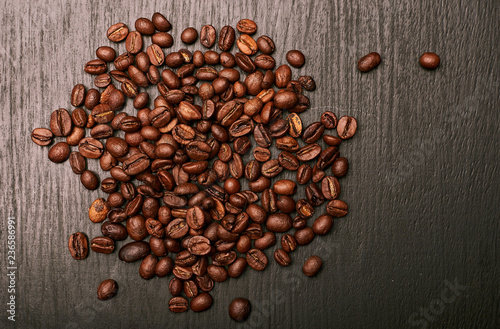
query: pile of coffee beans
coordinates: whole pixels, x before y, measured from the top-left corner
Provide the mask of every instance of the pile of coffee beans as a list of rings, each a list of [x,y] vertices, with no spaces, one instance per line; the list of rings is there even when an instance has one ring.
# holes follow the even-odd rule
[[[171,276],[169,287],[172,297],[167,305],[172,312],[204,311],[212,305],[210,293],[216,283],[241,276],[247,266],[257,271],[265,270],[269,260],[264,250],[274,248],[274,260],[281,266],[289,266],[293,260],[292,254],[299,247],[311,243],[317,235],[325,235],[332,229],[334,218],[346,216],[348,204],[338,199],[341,192],[339,180],[346,175],[350,162],[339,154],[340,144],[354,135],[357,129],[357,120],[349,115],[337,119],[336,113],[326,111],[319,115],[317,121],[307,124],[299,116],[311,106],[307,93],[316,90],[315,80],[310,76],[294,77],[289,64],[278,66],[272,55],[276,46],[270,37],[263,35],[256,37],[257,23],[248,19],[240,20],[235,28],[226,25],[218,32],[212,25],[204,25],[200,31],[190,26],[180,34],[185,45],[199,41],[208,50],[192,52],[184,47],[174,51],[165,51],[173,46],[170,22],[159,12],[151,18],[138,18],[133,32],[125,23],[113,24],[106,33],[111,42],[125,42],[126,52],[119,54],[110,46],[98,47],[96,57],[84,65],[85,72],[95,76],[95,89],[79,84],[73,87],[70,99],[73,110],[57,109],[50,116],[50,129],[36,127],[31,134],[32,141],[41,146],[49,146],[55,138],[62,139],[50,148],[48,156],[52,162],[61,163],[67,160],[86,188],[92,190],[99,188],[109,196],[96,199],[89,208],[88,217],[93,223],[101,223],[102,236],[92,237],[89,248],[98,253],[113,254],[119,242],[129,238],[133,240],[119,247],[118,258],[127,263],[140,261],[139,274],[142,279]],[[68,246],[72,257],[79,260],[87,258],[89,247],[86,235],[79,232],[70,236]],[[230,306],[230,316],[239,322],[248,316],[250,305],[247,300],[237,299]],[[100,300],[112,299],[119,287],[114,280],[108,279],[100,283],[97,295]],[[313,276],[321,269],[322,259],[313,255],[303,265],[304,275]],[[292,67],[301,68],[307,61],[300,50],[290,50],[285,58]],[[96,173],[87,169],[87,159],[99,159],[101,170],[110,175],[100,181]],[[361,62],[365,66],[372,66],[381,60],[370,55]],[[134,116],[124,111],[128,99],[136,110]],[[285,172],[294,172],[295,179],[279,178]],[[276,148],[280,154],[272,157],[271,148]],[[236,54],[230,52],[236,42]]]

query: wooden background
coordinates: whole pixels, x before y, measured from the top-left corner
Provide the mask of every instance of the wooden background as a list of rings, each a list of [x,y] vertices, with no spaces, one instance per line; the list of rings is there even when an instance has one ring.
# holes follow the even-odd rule
[[[500,326],[499,210],[500,86],[499,69],[500,3],[494,0],[452,1],[331,0],[327,1],[76,1],[4,0],[1,16],[0,49],[0,102],[2,110],[0,149],[1,180],[0,229],[2,275],[0,280],[1,328],[14,327],[7,318],[6,235],[7,216],[14,215],[17,221],[17,328],[199,328],[203,327],[288,328],[493,328]],[[318,84],[317,92],[310,94],[312,109],[301,115],[305,123],[317,121],[322,110],[332,110],[340,116],[348,114],[357,117],[360,126],[355,137],[341,146],[341,153],[350,159],[350,172],[342,181],[342,197],[350,206],[349,216],[337,221],[332,232],[293,254],[293,265],[283,270],[273,260],[262,274],[248,268],[241,278],[229,280],[213,289],[214,304],[208,312],[176,314],[167,311],[169,278],[144,281],[138,277],[138,264],[124,264],[114,255],[91,254],[85,261],[73,261],[66,248],[69,234],[82,230],[91,238],[100,234],[100,227],[87,219],[87,207],[103,192],[85,190],[67,163],[58,166],[47,160],[48,149],[35,146],[28,137],[33,127],[48,127],[50,112],[60,107],[71,109],[69,96],[74,83],[92,84],[92,77],[83,73],[83,64],[95,57],[96,47],[111,44],[104,35],[109,25],[121,21],[132,27],[138,17],[150,17],[156,11],[163,12],[173,24],[174,50],[181,48],[180,31],[187,26],[213,25],[218,29],[227,24],[235,25],[242,17],[256,20],[259,34],[271,35],[278,47],[274,55],[278,62],[284,62],[286,51],[297,48],[307,56],[307,64],[292,75],[310,74]],[[248,322],[237,326],[226,313],[230,300],[242,296],[251,299],[253,312]],[[119,282],[120,290],[114,299],[103,303],[96,299],[96,286],[109,276]],[[384,60],[377,70],[363,75],[355,68],[358,57],[377,50]],[[303,261],[312,254],[322,254],[325,266],[315,279],[306,278],[300,271]],[[443,64],[435,71],[427,71],[418,66],[419,55],[427,50],[439,53]],[[98,170],[98,162],[89,161],[90,170]],[[266,252],[271,259],[275,247]],[[126,111],[135,113],[130,104]]]

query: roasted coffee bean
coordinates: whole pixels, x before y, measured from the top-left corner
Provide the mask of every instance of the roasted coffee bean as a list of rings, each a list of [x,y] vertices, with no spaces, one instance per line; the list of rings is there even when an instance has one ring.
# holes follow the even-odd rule
[[[270,151],[266,148],[262,147],[256,147],[253,152],[253,155],[256,160],[260,162],[265,162],[269,160],[271,155]]]
[[[347,116],[344,116],[340,118],[340,119],[337,126],[337,132],[339,137],[345,140],[351,138],[355,133],[357,129],[357,122],[355,118]]]
[[[288,170],[293,171],[297,170],[299,167],[299,160],[291,153],[286,151],[282,151],[279,155],[278,159],[280,166]]]
[[[249,34],[253,34],[256,32],[257,28],[257,26],[255,22],[249,19],[241,19],[237,24],[237,29],[240,33]]]
[[[146,18],[140,18],[135,21],[135,27],[137,31],[144,35],[152,35],[155,31],[155,27],[151,20],[150,20]]]
[[[328,214],[334,217],[342,217],[346,215],[348,210],[348,206],[347,205],[344,201],[338,200],[333,200],[329,201],[326,208]]]
[[[321,188],[322,193],[327,200],[335,199],[339,196],[340,192],[340,185],[336,177],[331,176],[327,176],[322,179]]]
[[[104,179],[101,184],[101,190],[104,192],[109,194],[112,193],[116,192],[117,188],[118,188],[118,184],[117,180],[111,177],[107,177],[109,178]]]
[[[285,232],[289,230],[292,226],[292,221],[291,217],[287,214],[283,213],[275,213],[277,214],[272,214],[268,216],[266,223],[266,227],[269,231],[274,232]]]
[[[302,270],[305,275],[310,277],[314,276],[318,273],[322,266],[322,259],[318,256],[313,256],[309,257],[305,262]]]
[[[377,52],[373,52],[366,55],[359,59],[358,64],[358,69],[362,72],[367,72],[372,70],[378,66],[381,62],[381,56]]]
[[[100,98],[101,95],[99,91],[95,89],[89,89],[87,92],[87,93],[84,104],[87,109],[92,110],[93,110],[93,108],[99,104]]]
[[[156,265],[155,270],[155,274],[159,277],[164,277],[171,273],[174,265],[172,258],[168,257],[164,257],[160,259],[159,259]]]
[[[419,60],[420,65],[425,68],[431,70],[435,69],[439,66],[440,62],[440,59],[438,55],[434,53],[430,52],[423,53]]]
[[[255,241],[255,247],[256,249],[263,250],[275,245],[276,241],[276,237],[274,233],[270,232],[265,232],[262,237],[256,240]]]
[[[268,260],[266,256],[261,250],[256,249],[252,249],[247,252],[246,257],[247,262],[249,266],[253,268],[255,270],[260,271],[264,270],[268,263]]]
[[[51,130],[44,128],[35,128],[32,133],[31,136],[32,141],[36,144],[41,146],[45,146],[50,145],[54,136]]]
[[[234,43],[235,39],[235,30],[230,26],[224,26],[221,30],[219,36],[219,42],[218,44],[220,49],[225,52],[231,49],[231,48]]]
[[[195,42],[198,37],[198,33],[196,29],[192,27],[187,27],[181,34],[181,41],[187,44],[191,44]]]
[[[113,62],[116,57],[116,53],[114,49],[110,47],[106,46],[100,46],[96,51],[96,56],[100,59],[105,61],[106,62]]]
[[[85,64],[84,69],[88,74],[97,75],[105,73],[107,71],[107,67],[106,62],[100,59],[96,59],[90,61]]]
[[[49,160],[55,163],[61,163],[65,161],[69,158],[71,150],[70,151],[70,146],[65,142],[59,142],[50,148],[48,155]]]
[[[85,88],[82,84],[78,84],[74,86],[74,87],[71,94],[71,104],[76,107],[80,106],[84,103],[85,97]]]
[[[108,222],[104,222],[101,227],[101,232],[103,235],[116,241],[125,240],[128,235],[126,228],[121,224],[117,223]]]
[[[78,232],[71,235],[68,242],[68,246],[70,253],[73,258],[77,260],[81,260],[86,258],[88,254],[88,244],[87,237],[82,232]]]
[[[151,64],[155,66],[159,66],[163,64],[165,61],[165,56],[161,48],[157,44],[153,44],[149,46],[148,45],[147,52]]]
[[[325,111],[321,116],[321,122],[326,129],[332,129],[336,128],[338,121],[336,116],[333,112],[329,111]]]
[[[123,40],[128,36],[129,30],[127,26],[123,23],[119,23],[112,25],[107,31],[107,36],[109,40],[115,42],[119,42]]]
[[[153,14],[152,18],[152,22],[157,30],[159,31],[166,32],[170,30],[171,29],[171,25],[170,23],[161,13],[157,12]]]
[[[85,170],[86,166],[86,162],[84,157],[77,151],[71,152],[71,153],[69,157],[70,165],[72,169],[75,174],[82,174]]]
[[[297,246],[297,242],[294,236],[293,236],[289,234],[286,234],[282,236],[281,241],[281,245],[284,251],[288,253],[292,252],[292,251],[296,250]]]
[[[235,59],[236,63],[240,69],[248,73],[251,73],[255,71],[255,65],[251,58],[249,57],[245,54],[238,52],[235,55]]]
[[[232,319],[238,322],[242,322],[246,320],[249,316],[251,311],[251,305],[250,303],[247,299],[243,298],[236,298],[230,303],[229,308],[229,314]]]
[[[292,76],[291,70],[289,66],[285,64],[286,65],[281,65],[275,72],[275,85],[279,88],[283,88],[287,86],[287,85],[291,80],[291,74]]]
[[[151,39],[153,43],[157,45],[162,48],[170,48],[173,44],[173,38],[169,33],[165,32],[158,32],[154,34],[153,34]]]
[[[116,294],[118,290],[118,285],[116,281],[111,279],[107,279],[102,282],[101,283],[98,287],[97,291],[97,295],[98,299],[103,301],[106,300],[113,298]]]
[[[274,258],[276,261],[280,266],[289,266],[291,263],[291,259],[289,255],[282,249],[277,249],[274,253]]]
[[[298,101],[297,94],[289,91],[284,90],[275,94],[274,99],[274,106],[279,109],[284,109],[288,110],[292,109],[296,106]]]
[[[67,110],[61,108],[51,113],[50,124],[50,128],[52,132],[55,136],[62,137],[62,136],[66,137],[71,133],[72,129],[72,120],[70,115]]]
[[[188,302],[185,298],[181,297],[174,297],[170,299],[169,304],[169,310],[175,313],[181,313],[187,311],[189,308],[189,304]]]
[[[134,262],[142,259],[146,257],[150,252],[150,248],[149,244],[143,241],[137,241],[131,242],[126,244],[122,246],[119,252],[119,259],[125,262]]]
[[[267,36],[263,35],[264,36],[260,36],[257,40],[257,44],[259,49],[263,54],[267,54],[268,55],[275,51],[275,45],[272,39]]]
[[[207,273],[213,281],[218,282],[222,282],[226,280],[228,276],[226,269],[224,267],[213,265],[209,265],[207,268]]]
[[[276,194],[283,195],[291,195],[295,194],[297,187],[295,182],[291,180],[286,179],[282,179],[277,181],[273,184],[273,190]]]
[[[289,64],[295,67],[299,68],[303,66],[305,62],[305,57],[302,52],[301,52],[298,50],[291,50],[287,52],[286,57],[287,60]]]
[[[206,292],[202,292],[191,300],[191,304],[190,306],[192,311],[197,312],[202,312],[210,308],[212,304],[213,300],[211,296]],[[196,285],[193,286],[196,287]]]
[[[158,258],[154,255],[150,254],[143,259],[139,268],[139,275],[144,279],[151,279],[155,274],[156,267],[158,262]]]
[[[332,171],[333,175],[339,178],[344,177],[347,173],[349,167],[348,160],[344,157],[339,157],[333,162],[332,167]]]
[[[300,184],[307,184],[312,177],[312,168],[307,164],[301,164],[297,170],[297,182]]]
[[[296,239],[298,245],[306,245],[308,244],[314,239],[315,235],[313,229],[310,227],[305,227],[305,228],[297,230],[294,234],[294,238]]]
[[[115,247],[114,241],[111,238],[107,237],[96,237],[91,240],[91,248],[94,252],[108,254],[113,252]]]
[[[201,30],[200,33],[200,41],[203,46],[207,48],[211,48],[215,43],[216,37],[216,31],[214,27],[210,25],[204,25]]]
[[[237,40],[236,42],[238,47],[241,52],[249,56],[253,55],[258,51],[258,47],[257,44],[254,39],[250,36],[246,34],[242,34]]]
[[[308,91],[314,91],[316,88],[316,84],[314,80],[311,76],[300,76],[298,80],[300,84],[302,87],[303,88]]]
[[[324,132],[325,127],[324,126],[321,122],[316,122],[312,123],[304,129],[304,130],[302,138],[305,142],[309,144],[314,143],[320,138],[321,138]]]
[[[81,182],[84,186],[86,188],[90,190],[95,190],[99,185],[99,180],[97,176],[94,172],[87,170],[85,170],[80,177]]]
[[[266,148],[270,147],[272,143],[272,139],[268,128],[261,124],[257,124],[254,130],[254,136],[256,143],[260,146],[264,148]]]

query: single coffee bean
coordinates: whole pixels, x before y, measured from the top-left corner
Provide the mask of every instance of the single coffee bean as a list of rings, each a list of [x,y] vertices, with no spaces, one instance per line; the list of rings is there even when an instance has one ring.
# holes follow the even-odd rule
[[[172,258],[168,257],[164,257],[160,259],[159,259],[156,265],[155,272],[155,274],[159,277],[164,277],[171,273],[174,265]]]
[[[189,303],[188,302],[185,298],[181,297],[173,297],[169,302],[169,310],[175,313],[181,313],[187,311],[189,307]]]
[[[65,161],[69,158],[71,150],[70,151],[70,146],[65,142],[59,142],[50,148],[48,155],[49,160],[50,160],[55,163],[61,163]]]
[[[85,170],[80,177],[81,181],[85,188],[89,189],[90,190],[96,190],[99,185],[99,180],[97,176],[94,172],[87,170]]]
[[[203,46],[207,48],[211,48],[214,44],[216,39],[216,31],[214,27],[210,25],[204,25],[201,30],[200,33],[200,41]]]
[[[50,128],[53,134],[58,137],[66,137],[71,133],[72,129],[72,120],[70,115],[66,109],[61,108],[51,113],[50,124]]]
[[[348,208],[347,204],[343,201],[335,199],[328,202],[327,207],[327,213],[332,216],[335,217],[342,217],[346,215],[348,210]]]
[[[129,30],[127,26],[123,23],[119,23],[112,25],[107,31],[107,36],[109,40],[115,42],[119,42],[123,40],[128,36]]]
[[[305,62],[305,57],[302,52],[301,52],[298,50],[291,50],[287,52],[286,57],[287,60],[289,64],[295,67],[299,68],[303,66]]]
[[[78,84],[74,86],[74,87],[71,94],[71,104],[76,107],[81,106],[83,103],[85,99],[85,88],[82,84]]]
[[[74,151],[73,153],[72,151],[69,157],[70,165],[72,169],[75,174],[82,174],[85,170],[86,166],[86,162],[84,157],[78,151]]]
[[[342,140],[343,139],[330,135],[323,135],[323,141],[328,145],[333,146],[337,146],[341,144]]]
[[[332,167],[332,171],[333,175],[339,178],[343,177],[347,174],[348,168],[349,167],[348,160],[344,157],[339,157],[333,162]]]
[[[116,57],[116,52],[113,48],[106,46],[100,46],[96,51],[96,56],[100,59],[106,62],[113,62]]]
[[[272,39],[267,36],[263,35],[264,36],[260,36],[257,40],[257,44],[259,49],[263,54],[267,54],[268,55],[275,51],[275,45]]]
[[[420,65],[425,68],[431,70],[435,69],[439,66],[440,62],[440,57],[436,54],[431,52],[427,52],[423,54],[422,55],[419,60]]]
[[[266,223],[266,227],[269,231],[274,232],[285,232],[289,230],[292,226],[292,220],[290,216],[290,215],[283,213],[275,213],[277,214],[272,214],[268,216]]]
[[[251,305],[248,299],[242,298],[236,298],[230,303],[229,308],[229,314],[232,319],[238,322],[242,322],[246,320],[249,316],[251,311]]]
[[[235,30],[230,26],[224,26],[221,30],[219,36],[219,44],[218,42],[219,47],[222,51],[226,52],[231,49],[232,45],[234,44],[235,38]]]
[[[305,227],[305,228],[297,230],[294,234],[294,238],[295,238],[298,245],[306,245],[308,244],[314,239],[315,235],[313,229],[310,227]]]
[[[104,150],[104,147],[101,142],[93,138],[85,138],[80,141],[78,148],[79,146],[79,151],[84,157],[93,159],[98,158],[101,156]]]
[[[297,182],[300,184],[307,184],[312,177],[312,168],[307,164],[301,164],[297,170]]]
[[[357,122],[355,118],[347,116],[344,116],[340,118],[340,119],[337,126],[337,130],[338,136],[342,139],[348,139],[352,137],[355,133],[357,128]]]
[[[32,132],[31,137],[32,141],[36,144],[41,146],[45,146],[49,145],[52,141],[54,135],[53,134],[51,130],[44,128],[35,128]]]
[[[358,64],[358,69],[362,72],[367,72],[372,70],[378,66],[381,62],[381,56],[377,52],[373,52],[366,55],[359,59]]]
[[[303,88],[308,91],[314,91],[316,88],[316,84],[314,80],[311,76],[300,76],[298,80],[300,84],[302,87]]]
[[[70,253],[73,258],[77,260],[81,260],[86,258],[88,254],[88,243],[87,238],[84,233],[80,232],[71,235],[68,242],[68,246]]]
[[[326,129],[332,129],[336,128],[338,121],[336,116],[333,112],[329,111],[325,111],[321,116],[321,122]]]
[[[313,224],[312,227],[313,230],[316,235],[324,235],[328,233],[331,229],[333,225],[333,218],[331,215],[327,214],[323,214],[316,219]]]
[[[288,253],[292,252],[292,251],[296,250],[297,246],[297,242],[294,236],[293,236],[289,234],[286,234],[282,236],[281,241],[281,245],[284,251]]]
[[[305,262],[302,270],[305,275],[310,277],[314,276],[318,273],[322,266],[322,261],[320,257],[315,255],[310,257],[305,261]]]
[[[163,32],[168,32],[171,28],[171,24],[161,13],[157,12],[155,12],[152,17],[152,22],[157,30]]]
[[[187,44],[191,44],[195,42],[198,37],[198,33],[196,29],[192,27],[187,27],[181,34],[181,41]]]
[[[150,248],[149,244],[143,241],[137,241],[133,242],[125,244],[127,245],[122,246],[119,252],[119,259],[125,262],[134,262],[138,260],[142,259],[147,256],[150,252]]]
[[[213,300],[211,296],[206,292],[202,292],[202,293],[195,297],[191,300],[191,306],[190,304],[191,309],[195,312],[201,312],[206,310],[209,309],[212,304]]]
[[[282,249],[277,249],[274,253],[274,258],[276,261],[280,266],[289,266],[291,263],[291,259],[289,255]]]
[[[153,34],[151,39],[153,43],[157,45],[162,48],[170,48],[173,44],[173,38],[169,33],[165,32],[158,32],[154,34]]]
[[[154,277],[156,268],[158,261],[158,257],[152,254],[150,254],[143,259],[139,268],[139,274],[142,278],[146,280],[150,279]]]
[[[93,108],[99,104],[100,98],[101,95],[99,91],[95,89],[89,89],[86,96],[84,106],[89,110],[93,110]]]
[[[116,294],[118,290],[118,285],[116,281],[111,279],[107,279],[102,282],[98,287],[97,291],[97,295],[98,299],[103,301],[106,300],[113,298]]]
[[[323,134],[325,129],[324,125],[320,122],[313,122],[315,123],[311,123],[308,127],[306,127],[303,133],[302,139],[307,143],[309,144],[314,143],[320,138],[321,138]]]
[[[251,73],[255,71],[255,65],[251,58],[245,54],[243,53],[237,52],[235,55],[235,59],[236,63],[240,69],[244,71],[244,72]]]
[[[255,22],[249,19],[241,19],[237,24],[237,29],[240,33],[249,34],[251,34],[250,35],[255,33],[257,29],[257,26]]]
[[[264,270],[268,263],[268,260],[265,254],[261,251],[257,249],[252,249],[247,252],[246,257],[247,262],[250,267],[251,267],[255,270],[260,271]]]
[[[91,248],[94,252],[108,254],[113,252],[115,247],[114,241],[111,238],[107,237],[97,237],[91,240]]]
[[[128,235],[126,228],[121,224],[117,223],[113,223],[107,221],[102,224],[101,228],[101,232],[104,236],[116,241],[125,240]],[[108,202],[109,204],[109,199]]]
[[[162,50],[159,45],[155,44],[153,44],[147,47],[147,54],[152,65],[157,66],[159,66],[163,64],[165,60],[165,56]]]
[[[276,194],[283,195],[291,195],[295,194],[297,187],[295,182],[291,180],[286,179],[283,179],[276,181],[273,186],[273,190]]]
[[[135,21],[135,27],[137,31],[144,35],[152,35],[155,31],[155,27],[152,21],[146,18],[140,18]]]
[[[258,47],[256,42],[252,37],[247,34],[242,34],[236,41],[237,45],[241,52],[249,56],[253,55],[258,51]]]
[[[274,233],[270,232],[265,232],[262,237],[256,240],[255,241],[255,247],[256,249],[263,250],[275,245],[276,241],[276,237]]]
[[[211,279],[216,282],[222,282],[226,280],[227,280],[228,275],[226,270],[224,267],[218,266],[212,264],[207,267],[207,272]]]
[[[90,61],[85,64],[84,69],[86,73],[94,75],[97,75],[105,73],[107,71],[107,67],[106,62],[100,59],[96,59]]]

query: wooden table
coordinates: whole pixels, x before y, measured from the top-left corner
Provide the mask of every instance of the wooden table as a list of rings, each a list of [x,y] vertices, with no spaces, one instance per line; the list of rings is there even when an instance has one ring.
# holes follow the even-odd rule
[[[499,210],[500,84],[499,72],[500,10],[499,1],[318,1],[71,1],[7,0],[1,14],[2,30],[0,34],[1,174],[1,214],[0,227],[2,272],[0,289],[3,308],[7,309],[9,279],[6,274],[8,215],[16,218],[16,328],[169,328],[234,327],[226,311],[233,297],[249,297],[254,308],[249,321],[238,327],[273,328],[496,328],[500,326]],[[242,17],[256,20],[259,34],[270,35],[278,45],[274,57],[283,64],[287,50],[298,48],[308,57],[303,69],[293,69],[294,78],[305,73],[314,77],[319,88],[310,94],[311,108],[300,116],[307,124],[318,120],[321,112],[329,109],[340,115],[353,115],[360,124],[355,137],[341,145],[341,153],[350,159],[350,172],[342,181],[342,197],[351,207],[348,216],[336,221],[333,231],[292,254],[293,266],[280,269],[271,256],[276,247],[269,248],[270,265],[261,274],[248,268],[241,278],[226,281],[213,289],[214,304],[208,312],[176,314],[167,311],[169,278],[143,280],[138,277],[138,263],[124,264],[114,255],[91,254],[85,261],[73,261],[66,248],[69,234],[82,230],[91,238],[100,234],[100,227],[87,219],[87,207],[104,192],[85,190],[68,164],[56,165],[47,160],[48,148],[37,147],[29,138],[32,128],[48,126],[50,113],[60,107],[71,109],[69,96],[74,83],[92,84],[92,77],[83,73],[83,65],[95,56],[96,47],[111,44],[104,35],[111,24],[122,21],[132,27],[137,17],[150,17],[156,10],[164,13],[173,24],[174,50],[181,48],[180,33],[187,26],[213,25],[218,29],[227,24],[235,25]],[[117,280],[121,289],[115,298],[104,303],[96,300],[96,286],[107,277]],[[378,51],[384,60],[376,70],[362,75],[356,68],[357,59],[371,51]],[[300,272],[303,261],[312,254],[323,255],[324,267],[316,278],[307,278]],[[440,54],[442,63],[436,71],[426,71],[418,65],[419,56],[428,50]],[[0,328],[14,327],[3,309]],[[89,168],[104,178],[97,161],[89,161]],[[125,111],[136,113],[130,104]],[[189,49],[202,49],[200,43]]]

